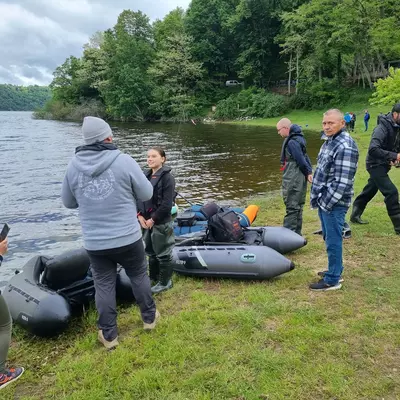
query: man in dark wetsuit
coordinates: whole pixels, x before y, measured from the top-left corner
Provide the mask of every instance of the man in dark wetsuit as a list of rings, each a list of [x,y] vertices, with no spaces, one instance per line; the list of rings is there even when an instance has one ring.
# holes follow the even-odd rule
[[[312,168],[311,163],[306,151],[306,143],[301,129],[298,125],[292,124],[289,119],[283,118],[277,124],[278,134],[285,139],[282,147],[281,156],[281,170],[283,171],[282,186],[282,194],[286,209],[283,226],[296,232],[301,236],[302,224],[302,215],[305,202],[307,187],[307,181],[312,183]]]
[[[400,210],[398,190],[389,177],[388,173],[393,165],[397,164],[400,160],[400,102],[393,107],[392,112],[378,117],[378,124],[375,128],[372,135],[366,161],[366,168],[370,176],[367,184],[362,191],[354,201],[350,221],[354,223],[363,224],[369,223],[361,218],[361,217],[368,203],[376,194],[378,190],[383,194],[388,214],[392,222],[396,234],[400,234]]]

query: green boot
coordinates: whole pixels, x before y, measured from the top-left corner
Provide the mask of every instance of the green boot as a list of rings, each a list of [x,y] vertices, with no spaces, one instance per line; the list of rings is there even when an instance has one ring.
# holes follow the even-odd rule
[[[172,280],[169,280],[166,285],[162,285],[161,282],[159,282],[154,286],[151,288],[151,292],[154,294],[158,294],[159,293],[170,289],[173,287],[173,283]]]
[[[156,256],[149,256],[148,262],[149,266],[149,276],[151,281],[156,283],[157,282],[159,281],[160,277],[160,264]]]
[[[173,287],[172,279],[173,269],[173,262],[172,257],[168,257],[168,258],[160,260],[159,269],[160,270],[159,281],[156,285],[151,288],[152,293],[156,294],[170,289]]]

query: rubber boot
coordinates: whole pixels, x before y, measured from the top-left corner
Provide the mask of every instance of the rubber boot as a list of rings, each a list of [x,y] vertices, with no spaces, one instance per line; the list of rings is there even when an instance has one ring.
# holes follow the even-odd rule
[[[361,216],[364,210],[362,210],[356,206],[353,206],[352,212],[350,217],[350,221],[353,223],[360,224],[367,224],[370,222],[361,219]]]
[[[157,256],[150,256],[148,261],[149,267],[149,276],[151,281],[155,283],[159,281],[160,277],[160,267],[159,260],[155,257]]]
[[[395,232],[398,235],[400,235],[400,214],[395,215],[391,216],[390,217],[390,218],[393,224]]]
[[[155,294],[171,289],[173,286],[172,280],[173,268],[173,263],[172,258],[169,258],[165,260],[160,260],[160,276],[159,281],[156,285],[151,288],[152,293]]]

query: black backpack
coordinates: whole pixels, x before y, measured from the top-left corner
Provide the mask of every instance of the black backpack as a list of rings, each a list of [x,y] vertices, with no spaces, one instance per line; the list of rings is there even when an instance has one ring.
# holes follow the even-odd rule
[[[201,207],[199,211],[205,218],[205,220],[209,220],[211,217],[217,213],[222,211],[221,207],[219,206],[214,202],[210,202]]]
[[[244,236],[243,230],[240,224],[239,219],[235,212],[231,210],[227,211],[222,211],[217,213],[211,217],[208,222],[207,241],[212,242],[241,242]]]

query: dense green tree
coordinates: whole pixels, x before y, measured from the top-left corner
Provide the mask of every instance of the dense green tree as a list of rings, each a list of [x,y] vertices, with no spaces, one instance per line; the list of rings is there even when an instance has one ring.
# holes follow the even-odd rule
[[[178,34],[168,37],[165,41],[165,49],[158,52],[156,60],[153,66],[149,71],[155,85],[154,96],[155,94],[155,102],[153,105],[153,109],[156,115],[169,119],[186,120],[195,115],[196,111],[196,101],[194,95],[204,74],[201,63],[193,61],[190,50],[192,45],[192,40],[189,36],[182,34]]]
[[[294,56],[300,58],[300,67],[297,71],[299,75],[311,80],[319,79],[321,81],[323,77],[335,78],[340,87],[344,81],[352,83],[362,80],[363,84],[372,87],[374,79],[386,73],[384,60],[400,56],[399,42],[392,36],[398,38],[400,25],[392,0],[373,0],[369,1],[357,0],[312,0],[289,12],[282,14],[283,29],[280,37],[283,51],[289,57]]]
[[[185,13],[183,9],[178,7],[165,16],[163,20],[156,20],[153,26],[154,32],[154,38],[156,46],[156,49],[161,49],[165,47],[166,42],[171,36],[178,35],[182,35],[185,33],[184,22]]]
[[[235,65],[238,49],[234,34],[230,28],[229,21],[231,17],[235,14],[239,0],[192,0],[185,17],[185,30],[193,39],[193,52],[195,59],[203,64],[207,72],[208,79],[214,81],[221,83],[228,79],[235,79],[237,76]]]
[[[105,36],[104,32],[96,32],[90,39],[88,43],[83,46],[84,48],[83,56],[81,60],[80,68],[77,77],[81,86],[87,87],[85,98],[101,98],[101,90],[105,83],[107,78],[106,74],[107,68],[107,60],[106,55],[103,49]]]
[[[241,0],[234,15],[230,20],[230,28],[239,47],[239,52],[236,60],[236,64],[240,77],[244,79],[247,83],[255,85],[259,87],[266,87],[269,81],[277,77],[274,71],[279,64],[276,61],[279,53],[279,49],[275,42],[275,38],[280,28],[279,21],[277,17],[277,13],[281,4],[279,1],[264,0]]]
[[[53,90],[53,97],[54,99],[65,103],[78,104],[80,99],[83,94],[83,89],[80,84],[78,77],[79,71],[81,67],[81,60],[71,55],[62,65],[57,67],[53,74],[54,78],[49,87]]]
[[[7,84],[0,84],[0,111],[31,111],[43,107],[46,102],[51,98],[51,91],[49,87],[35,85],[26,87]]]
[[[389,75],[386,79],[379,79],[375,84],[376,90],[377,91],[373,93],[371,101],[372,104],[385,105],[392,105],[400,102],[400,69],[390,68]]]
[[[142,13],[125,10],[119,15],[117,23],[112,31],[105,32],[104,43],[102,47],[106,61],[105,81],[101,85],[100,90],[108,111],[113,117],[123,119],[143,119],[146,115],[151,95],[151,83],[146,70],[151,66],[155,53],[153,44],[152,29],[148,17]]]
[[[254,86],[254,90],[262,89],[252,103],[257,110],[253,115],[265,115],[282,100],[270,95],[267,91],[278,81],[287,80],[288,93],[292,92],[292,82],[296,81],[296,96],[289,102],[295,107],[315,107],[337,102],[346,97],[346,88],[357,84],[372,88],[376,79],[387,76],[388,61],[400,59],[400,20],[397,16],[397,6],[393,0],[193,0],[186,12],[180,8],[173,10],[162,19],[150,24],[149,18],[141,12],[123,11],[114,27],[104,32],[96,32],[86,44],[81,58],[70,57],[55,70],[52,85],[54,103],[44,111],[53,115],[59,106],[63,109],[57,115],[82,115],[86,112],[106,113],[111,118],[126,120],[149,119],[186,119],[196,114],[200,106],[209,106],[240,91],[242,87],[225,87],[225,81],[232,79],[242,80],[246,86]],[[230,100],[221,104],[232,106]]]

